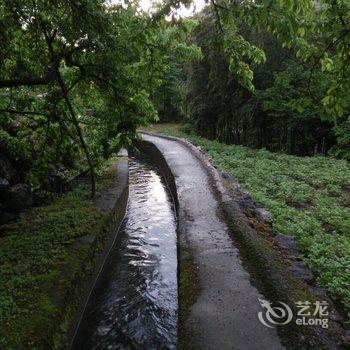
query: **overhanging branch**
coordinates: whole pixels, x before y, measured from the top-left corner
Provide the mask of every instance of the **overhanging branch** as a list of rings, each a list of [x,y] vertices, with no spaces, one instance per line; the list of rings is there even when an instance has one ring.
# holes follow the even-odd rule
[[[7,88],[23,86],[31,86],[46,85],[56,78],[56,73],[59,66],[59,61],[57,58],[57,60],[53,62],[52,66],[49,70],[43,77],[35,78],[29,78],[7,79],[0,79],[0,89],[3,88]]]
[[[10,113],[13,114],[30,115],[36,115],[45,116],[49,117],[49,114],[47,114],[40,112],[25,111],[21,111],[10,109],[0,109],[0,112]]]

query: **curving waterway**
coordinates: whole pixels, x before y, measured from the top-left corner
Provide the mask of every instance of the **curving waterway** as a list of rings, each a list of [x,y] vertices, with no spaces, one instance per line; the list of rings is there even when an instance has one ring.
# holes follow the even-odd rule
[[[96,287],[91,297],[73,345],[73,349],[175,349],[177,341],[177,316],[178,302],[177,279],[177,245],[175,213],[171,196],[157,168],[148,161],[135,159],[130,161],[129,168],[129,201],[126,216],[121,226],[116,243],[112,250]]]

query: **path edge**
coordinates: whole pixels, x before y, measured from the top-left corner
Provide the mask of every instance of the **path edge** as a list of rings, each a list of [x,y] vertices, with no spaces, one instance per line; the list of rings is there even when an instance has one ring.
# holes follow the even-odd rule
[[[339,315],[334,304],[325,291],[319,288],[315,288],[296,276],[289,270],[290,263],[273,241],[261,235],[252,227],[252,223],[230,191],[226,186],[227,182],[222,175],[214,166],[206,154],[186,139],[141,131],[139,133],[178,142],[189,150],[191,154],[199,160],[202,167],[207,172],[222,213],[222,218],[229,228],[231,238],[238,248],[244,266],[250,275],[252,284],[267,298],[273,302],[281,301],[286,303],[292,308],[294,315],[298,312],[294,302],[308,300],[328,300],[330,313],[328,330],[320,327],[299,327],[292,322],[287,325],[276,327],[284,345],[291,349],[308,349],[315,346],[321,349],[349,349],[346,338],[345,320]],[[192,349],[184,344],[180,349]],[[258,221],[262,218],[253,218]]]
[[[158,167],[172,196],[174,203],[176,215],[177,233],[177,254],[178,264],[177,269],[179,310],[178,311],[178,340],[177,349],[198,349],[191,336],[193,330],[186,328],[186,319],[190,312],[190,308],[195,302],[200,291],[199,282],[198,270],[195,262],[194,255],[186,239],[185,219],[181,215],[181,205],[178,198],[176,181],[171,169],[162,153],[154,143],[144,139],[139,142],[138,146],[142,152],[146,153]]]
[[[78,291],[75,302],[76,310],[64,337],[63,348],[69,349],[73,349],[74,341],[82,320],[91,295],[97,283],[109,254],[115,243],[122,222],[125,216],[128,202],[129,192],[129,167],[128,152],[123,149],[118,153],[118,159],[117,164],[113,165],[115,173],[115,179],[108,187],[95,197],[94,204],[103,216],[104,223],[100,237],[100,242],[98,242],[91,247],[94,262],[94,266],[91,273],[86,281],[81,285],[77,287]],[[103,237],[107,237],[104,241],[103,242]]]

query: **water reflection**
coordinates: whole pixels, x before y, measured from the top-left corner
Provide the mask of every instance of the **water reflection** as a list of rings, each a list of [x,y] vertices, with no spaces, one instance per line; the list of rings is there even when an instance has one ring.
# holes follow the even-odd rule
[[[176,243],[176,225],[171,198],[156,168],[152,166],[149,162],[133,160],[130,164],[130,188],[128,210],[118,236],[118,241],[109,258],[102,276],[89,303],[88,308],[76,338],[74,349],[175,349],[177,334],[177,266]]]

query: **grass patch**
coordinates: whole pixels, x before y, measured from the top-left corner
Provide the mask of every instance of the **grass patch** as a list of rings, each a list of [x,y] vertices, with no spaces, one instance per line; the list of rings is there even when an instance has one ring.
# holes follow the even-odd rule
[[[227,145],[192,135],[183,134],[177,125],[159,125],[150,128],[151,131],[187,138],[197,145],[212,158],[218,168],[235,176],[244,188],[273,215],[274,221],[273,228],[274,232],[288,234],[295,236],[300,248],[302,256],[316,276],[318,285],[323,287],[350,312],[350,209],[349,205],[350,171],[350,166],[348,162],[332,158],[319,156],[311,157],[299,157],[282,154],[272,153],[263,149],[255,150],[243,146]]]
[[[181,126],[180,124],[168,123],[163,123],[159,124],[154,124],[147,127],[142,127],[141,130],[142,130],[153,133],[160,133],[175,136],[180,135],[181,133],[180,128],[181,130]]]
[[[79,300],[79,289],[93,268],[97,250],[102,246],[105,238],[101,231],[106,221],[89,198],[90,194],[89,185],[80,185],[65,196],[56,198],[50,205],[36,208],[23,213],[17,223],[11,226],[0,240],[0,349],[31,349],[54,348],[60,347],[61,338],[67,329],[71,317],[75,310],[73,303]],[[116,170],[112,173],[104,172],[98,185],[99,190],[103,190],[109,185]]]

